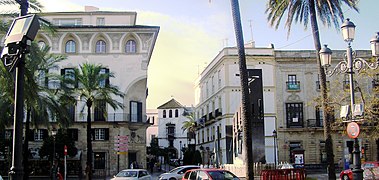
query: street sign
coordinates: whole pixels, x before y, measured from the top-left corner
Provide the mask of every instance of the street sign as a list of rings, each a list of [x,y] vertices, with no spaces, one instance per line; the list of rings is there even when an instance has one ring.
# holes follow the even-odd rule
[[[360,130],[359,125],[355,122],[350,122],[349,124],[348,122],[347,129],[347,133],[349,137],[353,139],[358,137],[360,132]]]

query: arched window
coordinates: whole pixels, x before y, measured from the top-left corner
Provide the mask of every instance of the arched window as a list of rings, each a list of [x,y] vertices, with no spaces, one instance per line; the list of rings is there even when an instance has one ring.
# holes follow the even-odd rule
[[[105,53],[106,51],[106,45],[105,41],[101,40],[100,40],[96,42],[96,47],[95,52],[98,53]]]
[[[169,110],[169,118],[172,118],[172,110]]]
[[[67,53],[75,53],[76,51],[76,45],[75,41],[71,40],[70,40],[66,42],[65,51]]]
[[[125,52],[128,53],[136,53],[136,42],[133,40],[128,40],[125,47]]]
[[[163,118],[166,118],[166,110],[163,110]]]
[[[175,117],[178,117],[179,113],[177,108],[175,111]]]

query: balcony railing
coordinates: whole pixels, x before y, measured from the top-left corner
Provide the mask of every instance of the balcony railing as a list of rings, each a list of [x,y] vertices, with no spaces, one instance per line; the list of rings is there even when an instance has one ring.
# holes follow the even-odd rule
[[[143,117],[139,120],[136,118],[131,119],[131,115],[128,113],[108,113],[108,115],[107,116],[103,118],[102,116],[98,118],[95,117],[95,113],[91,113],[91,120],[97,122],[121,122],[140,123],[153,123],[151,118],[148,120],[146,115],[142,116]],[[75,122],[86,122],[87,120],[87,113],[76,113],[75,116]]]
[[[288,81],[286,82],[287,88],[287,90],[290,91],[300,91],[300,81]]]

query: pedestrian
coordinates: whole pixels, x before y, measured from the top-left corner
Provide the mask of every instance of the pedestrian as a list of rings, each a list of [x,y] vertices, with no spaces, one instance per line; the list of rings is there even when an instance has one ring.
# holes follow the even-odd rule
[[[338,165],[341,172],[344,168],[344,162],[341,157],[338,162]]]
[[[152,174],[154,170],[154,163],[152,159],[151,159],[149,163],[150,171]]]
[[[134,163],[133,161],[130,165],[130,169],[133,169],[134,167],[133,163],[134,165]]]
[[[91,170],[90,171],[90,167],[88,163],[89,162],[86,162],[86,166],[85,171],[86,175],[86,179],[89,179],[89,175]]]

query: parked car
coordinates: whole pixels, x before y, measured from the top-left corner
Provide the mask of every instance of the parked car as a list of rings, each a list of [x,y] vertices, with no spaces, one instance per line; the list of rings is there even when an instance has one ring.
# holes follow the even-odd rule
[[[193,169],[199,169],[200,167],[196,165],[187,165],[185,166],[180,166],[176,168],[175,168],[170,171],[166,173],[161,174],[158,178],[158,180],[178,180],[182,179],[183,176],[186,171]]]
[[[121,171],[110,180],[151,180],[152,178],[150,174],[149,174],[147,170],[143,169],[126,169]]]
[[[361,167],[364,171],[363,176],[364,174],[364,179],[368,179],[370,177],[365,178],[365,176],[369,176],[373,175],[371,173],[377,171],[372,171],[372,169],[374,169],[378,170],[379,166],[379,162],[377,161],[374,161],[370,162],[364,162]],[[343,180],[352,180],[353,178],[353,174],[351,169],[347,169],[342,171],[341,170],[340,177]],[[374,174],[374,176],[379,176],[379,173],[378,175]]]
[[[228,170],[220,169],[191,169],[193,170],[188,170],[184,175],[182,179],[183,180],[195,180],[199,179],[216,180],[239,180],[239,178]]]

